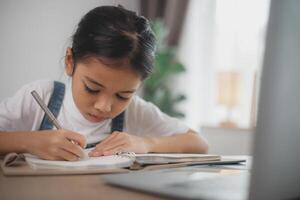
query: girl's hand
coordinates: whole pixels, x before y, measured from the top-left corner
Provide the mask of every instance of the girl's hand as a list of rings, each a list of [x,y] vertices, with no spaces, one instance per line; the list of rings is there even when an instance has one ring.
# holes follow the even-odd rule
[[[93,149],[89,154],[89,156],[94,157],[106,155],[112,155],[117,153],[118,152],[126,151],[138,153],[148,153],[149,151],[149,146],[147,142],[146,138],[144,138],[129,134],[125,132],[120,132],[116,131],[106,138]]]
[[[84,156],[82,148],[84,148],[86,144],[85,137],[77,133],[67,130],[59,130],[39,131],[39,133],[32,133],[27,149],[28,152],[34,155],[36,155],[43,159],[50,160],[63,160],[74,161],[79,159]],[[77,144],[72,144],[71,140],[75,142]]]

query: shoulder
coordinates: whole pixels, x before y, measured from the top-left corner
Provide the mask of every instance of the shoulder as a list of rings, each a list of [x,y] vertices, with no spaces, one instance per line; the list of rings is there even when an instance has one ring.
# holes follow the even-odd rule
[[[13,97],[9,98],[10,102],[18,103],[18,104],[22,105],[21,107],[26,110],[29,109],[35,109],[37,104],[36,103],[33,99],[32,95],[31,94],[32,91],[36,91],[44,102],[48,102],[50,98],[53,91],[54,85],[54,81],[52,80],[37,80],[24,85],[17,92]]]
[[[127,114],[130,115],[130,119],[138,117],[139,118],[145,115],[150,115],[152,114],[161,112],[157,106],[150,102],[148,102],[140,97],[136,95],[137,96],[134,96],[132,100],[127,109]]]
[[[44,101],[47,101],[50,97],[53,91],[54,87],[54,80],[37,80],[35,81],[34,81],[24,85],[23,87],[18,90],[17,95],[19,94],[26,98],[26,97],[30,99],[31,100],[32,98],[31,93],[34,89],[37,92]]]
[[[128,121],[134,122],[143,121],[144,117],[149,118],[149,116],[153,116],[155,112],[156,113],[161,111],[155,106],[155,105],[150,102],[145,101],[145,100],[140,97],[136,95],[135,95],[126,110],[126,119],[128,119]]]
[[[161,111],[157,106],[150,102],[148,102],[137,96],[135,96],[132,101],[128,107],[126,111],[126,120],[127,130],[140,135],[169,135],[177,133],[182,133],[188,130],[187,126],[177,119],[169,116]]]
[[[135,95],[132,100],[128,107],[128,109],[134,111],[132,110],[141,109],[158,109],[157,106],[156,106],[152,103],[147,101],[136,95]]]
[[[43,94],[48,93],[53,91],[54,85],[54,81],[52,80],[37,80],[30,83],[24,85],[20,90],[27,91],[31,91],[35,90],[43,95]]]
[[[0,104],[0,124],[3,130],[31,130],[35,129],[38,124],[34,122],[39,118],[44,115],[42,111],[37,104],[33,99],[31,92],[34,90],[40,95],[43,101],[47,102],[51,96],[54,86],[54,82],[50,80],[39,80],[24,85],[12,96],[4,100]],[[15,123],[11,123],[12,120]]]

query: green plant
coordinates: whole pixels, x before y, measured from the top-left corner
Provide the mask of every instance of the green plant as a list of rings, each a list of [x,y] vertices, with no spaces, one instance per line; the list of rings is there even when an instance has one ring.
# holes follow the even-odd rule
[[[159,20],[152,21],[152,28],[156,36],[157,42],[157,47],[155,59],[155,69],[153,74],[145,81],[143,89],[143,93],[144,99],[153,103],[158,106],[161,110],[171,116],[180,118],[184,117],[184,114],[176,109],[176,104],[180,103],[186,99],[186,96],[182,94],[174,94],[174,88],[170,87],[170,79],[185,71],[185,67],[176,59],[175,49],[170,47],[166,43],[166,38],[168,31],[163,23]]]

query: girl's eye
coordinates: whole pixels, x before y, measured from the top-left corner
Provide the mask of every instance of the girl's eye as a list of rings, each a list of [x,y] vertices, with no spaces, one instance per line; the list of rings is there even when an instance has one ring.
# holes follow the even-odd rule
[[[117,94],[118,95],[116,95],[119,100],[125,101],[131,99],[128,97],[124,97]]]
[[[94,90],[85,85],[85,89],[88,93],[92,94],[96,94],[101,91],[99,90]]]

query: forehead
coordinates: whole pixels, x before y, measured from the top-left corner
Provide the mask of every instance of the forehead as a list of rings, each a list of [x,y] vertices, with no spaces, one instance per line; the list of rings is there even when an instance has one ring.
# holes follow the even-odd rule
[[[141,78],[135,70],[130,66],[128,59],[109,59],[101,58],[89,57],[77,63],[75,73],[75,75],[77,70],[78,75],[86,76],[100,83],[105,86],[110,88],[119,90],[124,89],[137,89],[141,82]]]

